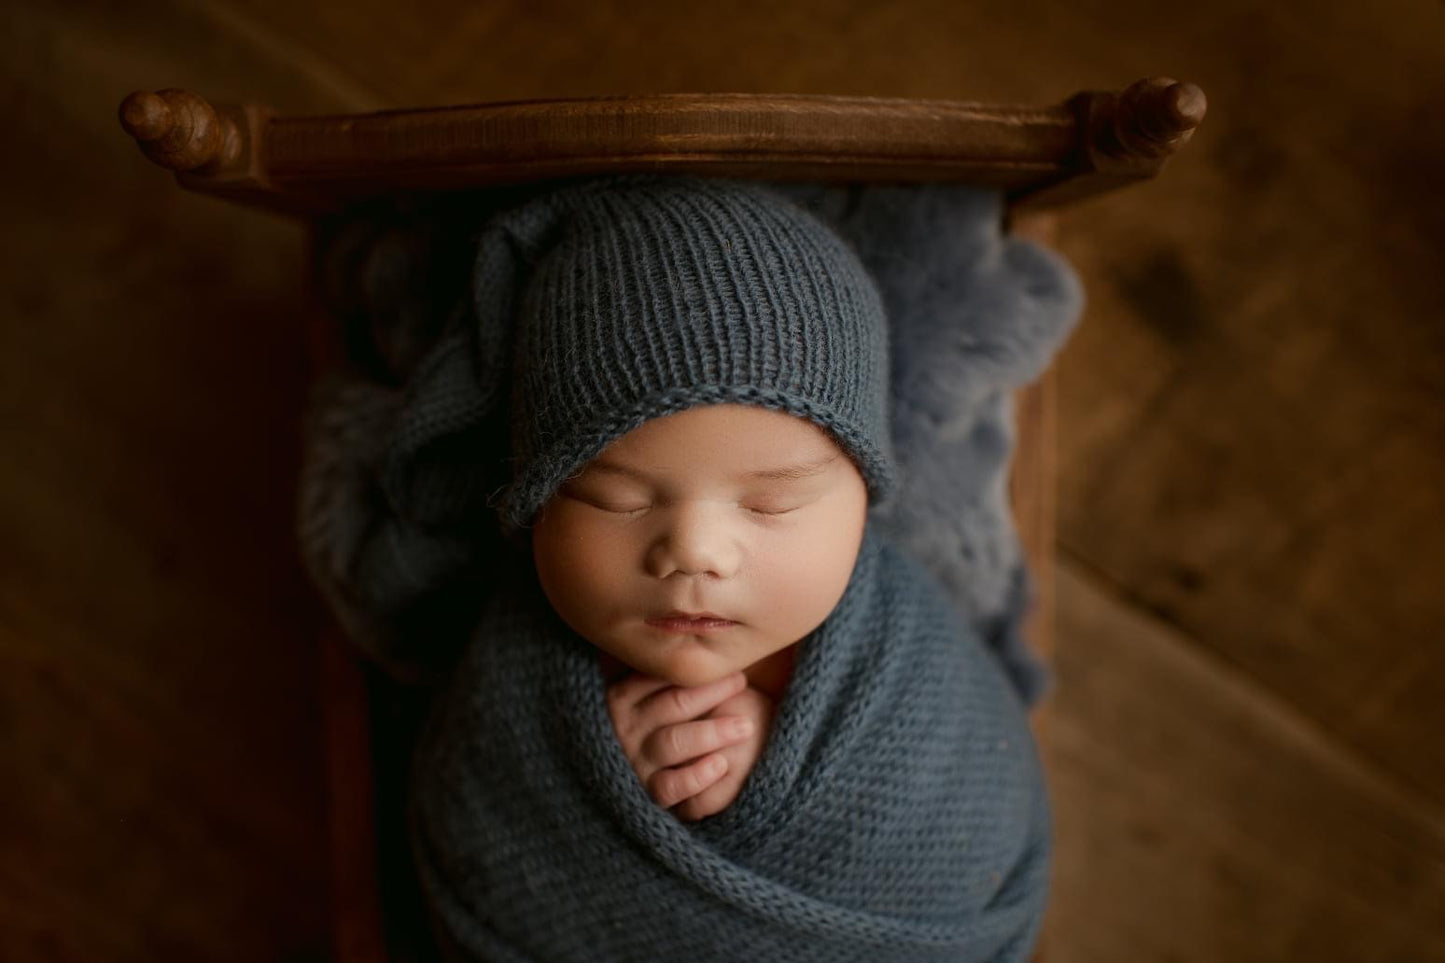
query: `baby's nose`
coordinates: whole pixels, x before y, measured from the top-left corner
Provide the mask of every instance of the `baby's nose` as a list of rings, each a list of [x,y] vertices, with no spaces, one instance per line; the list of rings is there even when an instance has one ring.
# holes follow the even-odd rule
[[[665,526],[650,547],[647,560],[649,573],[661,579],[676,574],[725,578],[735,575],[741,562],[742,554],[735,527],[725,507],[714,503],[697,502],[678,505],[671,510]]]

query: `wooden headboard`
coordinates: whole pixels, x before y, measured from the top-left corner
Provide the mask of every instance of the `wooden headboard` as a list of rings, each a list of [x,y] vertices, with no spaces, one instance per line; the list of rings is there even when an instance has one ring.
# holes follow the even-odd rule
[[[133,93],[120,105],[120,123],[152,161],[175,172],[184,188],[298,216],[324,214],[377,195],[460,190],[605,173],[646,171],[820,182],[959,181],[999,187],[1018,205],[1054,205],[1153,177],[1202,120],[1207,104],[1200,88],[1163,77],[1138,81],[1121,92],[1083,91],[1054,106],[1032,107],[947,101],[810,95],[672,94],[522,101],[344,115],[287,117],[259,105],[212,105],[194,93],[176,89]]]

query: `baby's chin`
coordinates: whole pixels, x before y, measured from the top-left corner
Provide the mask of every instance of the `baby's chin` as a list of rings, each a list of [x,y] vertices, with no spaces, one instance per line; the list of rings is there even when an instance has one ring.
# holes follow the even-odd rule
[[[705,685],[717,681],[745,668],[701,646],[685,646],[666,654],[651,673],[675,686],[692,687]]]
[[[612,652],[611,657],[630,669],[662,680],[672,685],[686,687],[707,685],[748,667],[707,646],[693,643],[685,643],[672,646],[660,651],[638,652]],[[602,646],[605,653],[608,647]]]

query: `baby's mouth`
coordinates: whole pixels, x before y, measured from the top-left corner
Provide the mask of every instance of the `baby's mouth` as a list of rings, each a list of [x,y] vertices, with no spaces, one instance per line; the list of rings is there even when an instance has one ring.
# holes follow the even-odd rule
[[[673,612],[645,619],[646,624],[666,631],[691,633],[719,631],[740,624],[734,621],[712,613],[694,613]]]

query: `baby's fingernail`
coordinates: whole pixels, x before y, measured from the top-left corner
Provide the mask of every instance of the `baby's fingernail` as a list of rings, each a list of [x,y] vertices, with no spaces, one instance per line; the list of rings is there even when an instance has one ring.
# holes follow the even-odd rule
[[[726,760],[720,755],[712,755],[705,764],[706,773],[710,776],[720,775],[723,771],[726,765]]]

